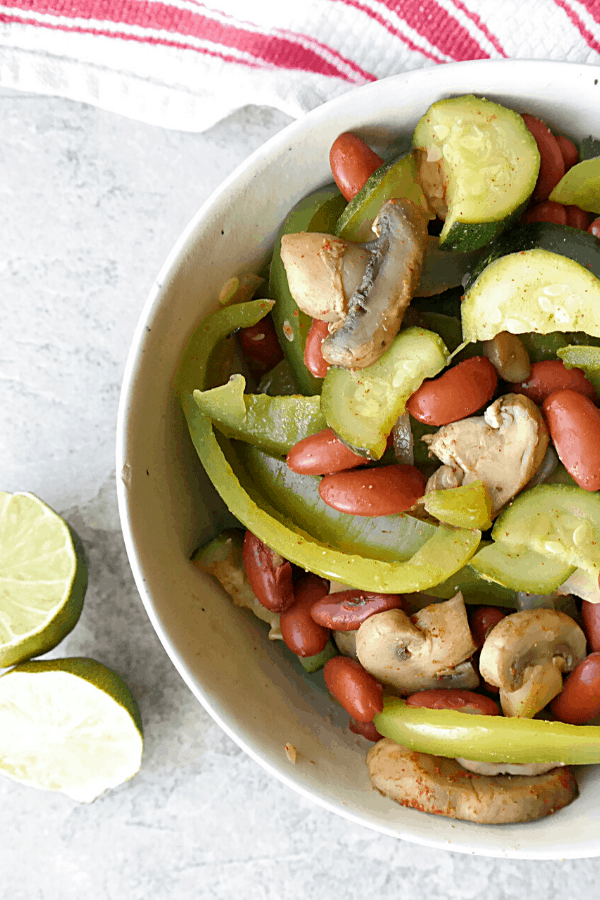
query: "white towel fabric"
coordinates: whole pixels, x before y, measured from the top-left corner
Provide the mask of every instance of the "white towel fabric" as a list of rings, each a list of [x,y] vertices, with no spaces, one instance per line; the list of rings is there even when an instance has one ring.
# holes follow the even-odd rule
[[[79,100],[162,127],[201,132],[236,109],[249,104],[270,105],[296,117],[355,86],[404,71],[459,60],[495,58],[553,59],[592,64],[600,64],[600,0],[217,0],[207,3],[185,0],[0,0],[0,86]]]

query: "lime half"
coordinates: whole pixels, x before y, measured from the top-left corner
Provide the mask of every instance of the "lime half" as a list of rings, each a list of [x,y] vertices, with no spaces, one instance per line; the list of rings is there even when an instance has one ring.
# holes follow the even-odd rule
[[[20,783],[45,790],[60,791],[79,802],[91,802],[107,790],[113,788],[134,776],[140,769],[143,747],[141,717],[136,702],[127,686],[116,673],[94,660],[82,658],[69,658],[64,660],[35,661],[17,666],[0,678],[0,772]]]
[[[0,492],[0,667],[7,667],[44,653],[56,646],[71,630],[79,618],[87,585],[87,572],[82,551],[74,542],[74,537],[64,520],[32,494]]]

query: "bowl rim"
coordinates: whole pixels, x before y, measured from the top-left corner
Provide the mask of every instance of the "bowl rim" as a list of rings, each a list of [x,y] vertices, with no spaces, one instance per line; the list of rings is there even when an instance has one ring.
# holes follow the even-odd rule
[[[580,852],[574,846],[558,853],[555,847],[500,846],[479,848],[472,843],[416,835],[402,828],[386,827],[385,823],[365,821],[364,815],[352,811],[303,785],[260,755],[221,713],[209,695],[204,692],[164,627],[147,584],[133,532],[127,492],[128,472],[128,420],[135,403],[136,378],[147,337],[147,323],[160,305],[163,289],[168,276],[191,243],[198,226],[229,191],[231,187],[260,161],[265,161],[282,146],[326,114],[335,116],[336,111],[347,104],[349,93],[376,94],[382,90],[381,85],[398,84],[407,89],[414,80],[430,79],[433,87],[449,68],[469,74],[483,70],[489,72],[513,69],[522,70],[524,75],[530,66],[537,72],[555,73],[561,69],[588,74],[591,69],[600,73],[599,66],[563,61],[524,59],[499,59],[495,60],[475,60],[425,67],[397,74],[351,90],[317,107],[289,124],[270,138],[239,164],[209,196],[192,217],[173,245],[158,273],[141,310],[126,359],[118,408],[116,431],[116,472],[118,511],[126,550],[136,586],[149,619],[170,660],[194,696],[229,737],[268,773],[308,800],[352,822],[382,834],[424,846],[472,855],[496,858],[539,859],[547,860],[589,858],[600,855],[600,844],[590,852]],[[497,92],[502,91],[498,80]]]

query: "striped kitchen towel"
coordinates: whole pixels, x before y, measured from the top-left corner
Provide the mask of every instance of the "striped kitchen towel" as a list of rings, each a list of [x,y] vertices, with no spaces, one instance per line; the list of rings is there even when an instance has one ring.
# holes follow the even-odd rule
[[[395,73],[452,61],[510,57],[600,64],[600,0],[214,0],[204,3],[197,0],[0,0],[0,86],[80,100],[163,127],[201,132],[237,108],[250,104],[274,106],[294,118],[351,88]]]

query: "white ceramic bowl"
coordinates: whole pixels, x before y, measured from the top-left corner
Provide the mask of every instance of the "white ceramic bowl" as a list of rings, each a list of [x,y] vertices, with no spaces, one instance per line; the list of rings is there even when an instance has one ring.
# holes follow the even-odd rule
[[[546,819],[525,825],[491,827],[462,822],[403,808],[370,789],[365,764],[367,742],[347,731],[347,715],[331,703],[319,678],[308,679],[281,642],[268,642],[265,631],[247,611],[239,611],[215,582],[199,573],[188,561],[191,551],[214,534],[225,518],[223,508],[197,460],[173,392],[172,379],[182,349],[199,319],[215,307],[220,286],[231,276],[257,269],[267,255],[281,221],[300,198],[331,180],[327,155],[331,144],[341,131],[356,130],[373,144],[383,144],[401,132],[410,133],[427,106],[441,97],[472,92],[539,116],[570,136],[600,135],[600,69],[565,63],[526,61],[478,61],[427,68],[390,78],[351,92],[319,108],[280,132],[239,167],[197,213],[166,260],[142,312],[127,363],[118,420],[117,459],[119,506],[126,545],[136,582],[149,616],[169,656],[197,698],[221,726],[251,756],[277,778],[328,809],[379,832],[427,845],[480,855],[551,859],[600,855],[600,767],[580,771],[581,797],[569,807]],[[287,741],[298,747],[300,763],[291,766],[283,749]]]

